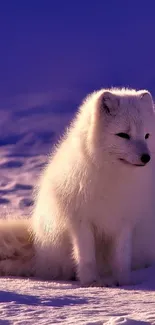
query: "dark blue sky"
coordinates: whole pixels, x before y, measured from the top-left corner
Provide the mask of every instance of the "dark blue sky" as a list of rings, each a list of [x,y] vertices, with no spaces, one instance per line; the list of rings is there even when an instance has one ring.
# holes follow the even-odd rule
[[[11,98],[17,95],[44,92],[55,91],[59,92],[59,89],[79,90],[84,93],[93,89],[112,85],[116,86],[123,85],[141,88],[146,87],[153,91],[155,96],[155,0],[68,0],[34,1],[36,0],[18,1],[14,0],[10,1],[4,0],[0,4],[0,99],[7,97]]]

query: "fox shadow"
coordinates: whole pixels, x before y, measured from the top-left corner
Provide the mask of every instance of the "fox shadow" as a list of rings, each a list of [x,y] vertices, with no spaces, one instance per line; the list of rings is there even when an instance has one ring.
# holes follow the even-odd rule
[[[87,299],[78,297],[73,295],[69,295],[53,297],[52,298],[48,297],[46,298],[45,296],[44,300],[41,300],[40,297],[35,296],[31,295],[19,294],[14,292],[0,291],[0,303],[14,302],[16,304],[20,304],[32,306],[35,305],[59,307],[69,306],[74,305],[78,305],[85,304],[88,302]]]

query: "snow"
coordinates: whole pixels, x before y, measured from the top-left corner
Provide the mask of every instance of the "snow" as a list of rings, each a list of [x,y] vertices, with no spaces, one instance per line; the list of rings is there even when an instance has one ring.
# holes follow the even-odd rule
[[[133,281],[138,280],[138,285],[119,288],[83,288],[76,282],[62,282],[42,281],[32,278],[32,279],[8,277],[4,277],[0,278],[0,324],[65,324],[108,325],[125,324],[123,325],[155,324],[155,266],[141,270],[132,273]],[[71,103],[71,109],[65,112],[65,108],[69,101],[65,98],[61,103],[64,110],[60,112],[60,99],[57,104],[55,97],[53,103],[48,93],[48,102],[46,99],[44,110],[42,101],[34,107],[34,100],[26,106],[20,97],[20,105],[13,105],[10,110],[0,110],[0,195],[1,215],[29,215],[33,204],[32,197],[33,187],[37,180],[41,170],[45,163],[52,146],[70,119],[73,111],[76,107],[76,103]]]
[[[75,282],[71,283],[42,281],[31,279],[8,278],[0,278],[0,324],[12,324],[41,324],[83,324],[87,325],[94,324],[98,325],[105,324],[109,325],[122,324],[126,325],[147,324],[155,324],[155,282],[154,278],[155,266],[142,271],[138,271],[138,277],[142,272],[146,279],[140,284],[136,286],[131,286],[124,288],[82,288]]]

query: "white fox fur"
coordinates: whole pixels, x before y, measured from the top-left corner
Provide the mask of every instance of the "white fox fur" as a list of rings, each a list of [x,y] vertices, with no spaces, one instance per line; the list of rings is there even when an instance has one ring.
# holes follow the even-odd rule
[[[153,191],[153,166],[154,162],[155,116],[151,94],[145,90],[138,91],[127,89],[113,89],[103,89],[88,96],[80,108],[74,120],[52,155],[41,177],[36,196],[34,211],[30,221],[16,221],[16,225],[10,221],[0,224],[0,244],[2,248],[0,268],[2,274],[32,274],[47,279],[58,279],[67,280],[77,277],[82,285],[100,285],[117,283],[121,285],[130,283],[130,274],[132,269],[155,263],[155,211]],[[141,160],[143,154],[152,159],[147,163]],[[14,259],[15,251],[19,257],[16,266]]]
[[[12,275],[29,276],[34,274],[34,250],[33,243],[32,234],[30,226],[30,220],[26,219],[1,219],[0,222],[0,275]]]

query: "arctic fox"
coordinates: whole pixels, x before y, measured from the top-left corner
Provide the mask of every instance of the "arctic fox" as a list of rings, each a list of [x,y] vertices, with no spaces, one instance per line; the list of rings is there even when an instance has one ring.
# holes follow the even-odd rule
[[[131,280],[131,269],[144,266],[155,262],[155,252],[153,248],[155,243],[155,216],[153,192],[153,165],[155,153],[153,139],[155,135],[155,114],[151,95],[147,90],[121,89],[112,88],[100,90],[89,95],[80,107],[76,116],[60,142],[51,156],[47,165],[41,176],[36,193],[35,204],[33,214],[23,233],[24,241],[31,253],[27,254],[22,247],[17,259],[9,257],[7,249],[12,249],[3,241],[3,257],[0,263],[0,273],[5,274],[31,274],[47,279],[69,280],[73,278],[79,279],[81,285],[112,285],[116,283],[120,285],[129,284]],[[0,225],[0,233],[7,232],[9,239],[9,228]],[[28,234],[31,234],[31,239],[27,238]],[[10,244],[14,247],[14,241]],[[26,254],[26,262],[24,258]]]

